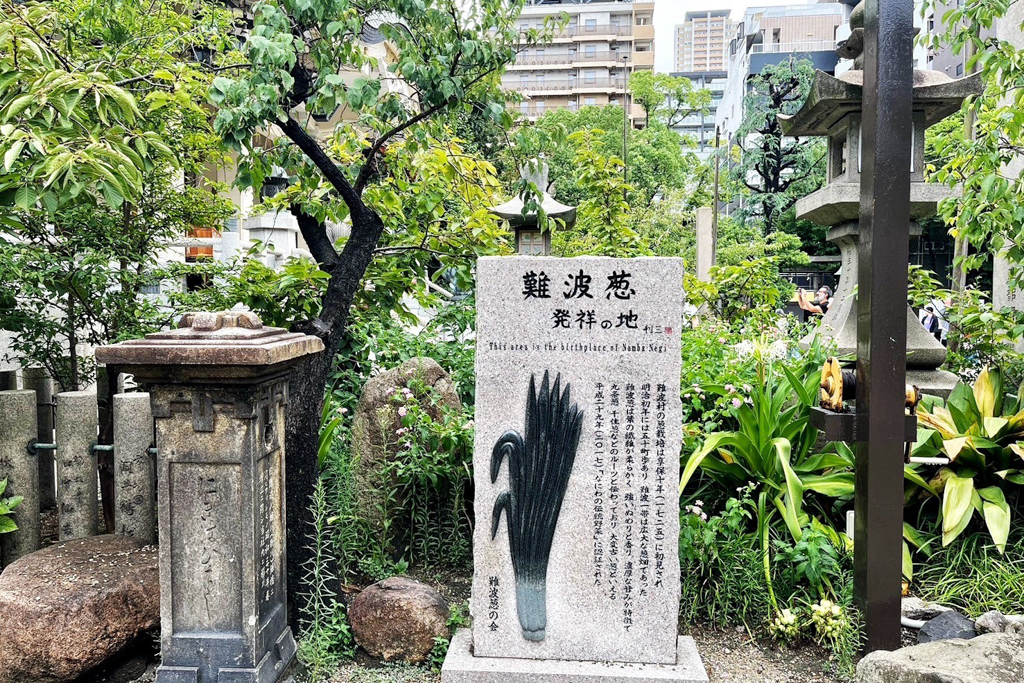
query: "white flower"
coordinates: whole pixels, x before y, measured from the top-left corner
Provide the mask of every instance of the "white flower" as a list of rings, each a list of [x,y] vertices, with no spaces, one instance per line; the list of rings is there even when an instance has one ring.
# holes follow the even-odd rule
[[[401,406],[397,411],[399,416],[402,417],[406,416],[407,412],[408,412],[406,407],[405,406]]]
[[[743,403],[743,402],[740,398],[736,397],[735,396],[732,400],[732,404],[734,408],[740,408]]]
[[[755,350],[755,345],[750,340],[743,340],[732,347],[738,357],[744,359],[751,357]]]
[[[752,391],[752,387],[748,384],[743,384],[742,388],[745,393],[749,393]]]
[[[788,355],[788,346],[785,340],[781,339],[771,343],[768,349],[768,355],[774,360],[780,360],[784,358]]]

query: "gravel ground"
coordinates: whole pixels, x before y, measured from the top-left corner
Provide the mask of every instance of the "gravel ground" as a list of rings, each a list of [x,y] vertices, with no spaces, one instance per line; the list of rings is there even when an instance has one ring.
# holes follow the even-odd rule
[[[843,679],[830,672],[827,653],[816,647],[810,646],[792,650],[780,649],[753,641],[744,632],[705,630],[692,630],[694,637],[711,683],[842,683]],[[345,665],[330,679],[329,683],[437,683],[440,677],[425,667],[399,666],[384,666],[365,659]]]

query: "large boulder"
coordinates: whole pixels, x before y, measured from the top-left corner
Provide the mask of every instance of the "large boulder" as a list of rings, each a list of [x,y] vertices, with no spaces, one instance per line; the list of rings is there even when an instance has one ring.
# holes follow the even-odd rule
[[[156,547],[129,537],[104,535],[64,542],[22,557],[8,566],[0,576],[0,622],[3,632],[0,648],[0,683],[55,683],[74,680],[119,652],[142,634],[158,625],[160,609],[158,558]]]
[[[990,633],[968,640],[948,640],[932,642],[892,651],[876,651],[863,658],[857,666],[856,683],[1018,683],[1024,680],[1024,636],[1005,633]]]
[[[406,577],[393,577],[372,585],[362,591],[349,605],[349,618],[356,642],[371,655],[387,661],[421,662],[427,658],[435,644],[434,639],[438,637],[449,637],[448,623],[449,607],[446,601],[431,587]]]
[[[403,426],[399,412],[404,401],[413,400],[435,420],[440,420],[445,411],[460,411],[462,406],[448,374],[435,360],[424,356],[408,360],[397,367],[374,376],[365,385],[353,419],[353,436],[352,445],[359,513],[380,534],[384,529],[384,512],[391,493],[392,483],[387,475],[387,464],[397,456],[400,437],[397,433]]]

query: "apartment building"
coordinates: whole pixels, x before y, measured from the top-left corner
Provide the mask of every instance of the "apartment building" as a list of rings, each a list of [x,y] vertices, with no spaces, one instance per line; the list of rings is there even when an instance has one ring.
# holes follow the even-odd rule
[[[522,29],[542,27],[546,18],[566,13],[569,24],[548,44],[523,50],[503,76],[505,90],[521,93],[523,101],[515,105],[524,116],[535,118],[551,110],[566,108],[576,110],[585,106],[622,105],[626,100],[628,76],[636,69],[652,70],[654,65],[654,1],[636,2],[629,0],[597,0],[582,3],[578,0],[528,0],[518,21]],[[643,108],[630,103],[630,116],[635,126],[644,125]]]
[[[675,26],[675,71],[693,73],[721,72],[727,71],[729,43],[734,34],[736,25],[730,18],[730,9],[686,12],[683,24]]]
[[[748,89],[748,81],[768,65],[786,61],[793,57],[809,59],[815,68],[830,74],[835,74],[839,59],[835,53],[838,29],[848,22],[853,0],[842,2],[825,2],[748,8],[737,26],[735,35],[730,42],[729,53],[728,80],[722,101],[716,112],[716,124],[721,130],[724,139],[731,139],[735,134],[743,118],[743,101]]]
[[[673,126],[673,130],[696,144],[694,151],[700,159],[707,160],[715,149],[715,118],[717,110],[722,101],[728,80],[728,73],[722,69],[718,71],[683,72],[673,72],[671,76],[688,78],[691,82],[694,90],[709,90],[711,94],[711,101],[707,111],[702,114],[692,114]]]

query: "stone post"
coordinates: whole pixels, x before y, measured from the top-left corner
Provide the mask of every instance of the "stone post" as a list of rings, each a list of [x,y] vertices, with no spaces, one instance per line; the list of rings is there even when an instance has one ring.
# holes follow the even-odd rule
[[[53,382],[44,368],[28,368],[23,371],[23,381],[25,389],[34,391],[36,398],[37,441],[44,443],[54,443]],[[39,473],[40,508],[44,510],[53,509],[56,505],[54,464],[54,452],[48,449],[40,449],[37,454]]]
[[[697,209],[696,224],[696,277],[701,281],[710,282],[710,269],[714,264],[714,240],[713,229],[714,209],[710,207],[702,207]]]
[[[156,428],[161,594],[161,665],[156,674],[156,683],[276,683],[294,657],[296,646],[286,619],[284,440],[289,371],[303,356],[322,351],[323,343],[315,337],[264,327],[254,314],[241,312],[188,314],[178,329],[96,349],[97,362],[117,365],[149,390]]]
[[[19,526],[17,531],[0,535],[0,554],[3,566],[39,548],[40,542],[39,489],[39,473],[35,457],[28,452],[27,445],[36,439],[35,394],[31,391],[0,391],[0,480],[7,478],[7,486],[1,497],[22,496],[23,500],[13,511],[13,520]]]
[[[97,436],[97,411],[96,394],[91,391],[60,392],[56,398],[56,453],[58,494],[59,536],[60,541],[96,535],[98,519],[98,488],[96,455],[90,449]]]
[[[114,443],[115,513],[115,533],[138,538],[154,544],[157,540],[156,525],[156,504],[154,458],[149,452],[155,432],[149,393],[124,393],[113,396]]]

